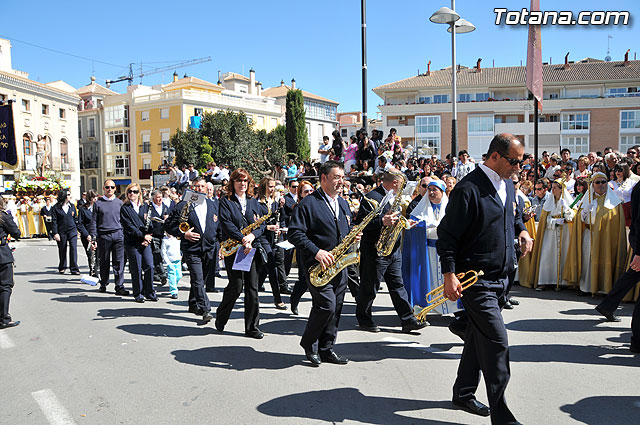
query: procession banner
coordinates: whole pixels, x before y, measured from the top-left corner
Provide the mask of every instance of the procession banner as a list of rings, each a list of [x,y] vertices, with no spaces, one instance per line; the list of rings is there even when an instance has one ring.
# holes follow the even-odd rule
[[[0,106],[0,162],[10,167],[15,167],[17,163],[17,155],[15,135],[12,107],[12,103]]]

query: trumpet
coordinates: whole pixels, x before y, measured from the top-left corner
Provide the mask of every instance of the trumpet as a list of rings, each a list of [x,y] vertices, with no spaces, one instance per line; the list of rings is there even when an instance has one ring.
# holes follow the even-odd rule
[[[428,313],[437,307],[445,303],[447,299],[444,295],[444,283],[426,294],[427,307],[423,308],[420,312],[416,314],[416,318],[421,322],[426,321],[426,317]],[[456,274],[456,276],[460,281],[460,286],[462,292],[477,282],[479,277],[485,275],[482,270],[478,271],[470,270],[465,273]],[[470,276],[465,279],[466,275],[472,275]]]

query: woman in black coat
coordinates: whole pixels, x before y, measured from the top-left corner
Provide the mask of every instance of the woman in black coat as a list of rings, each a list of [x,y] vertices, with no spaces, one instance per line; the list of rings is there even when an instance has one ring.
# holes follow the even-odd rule
[[[141,189],[137,183],[130,183],[126,189],[126,199],[120,211],[120,219],[124,235],[124,250],[129,263],[134,298],[137,303],[144,303],[145,298],[150,301],[158,301],[157,296],[153,287],[153,273],[154,265],[151,247],[152,239],[151,227],[147,220],[148,204],[142,202]]]
[[[98,258],[95,247],[93,243],[92,238],[89,232],[93,211],[93,206],[98,197],[96,190],[88,190],[87,195],[86,202],[78,208],[78,229],[80,233],[82,243],[88,259],[89,269],[89,276],[98,277]]]
[[[298,305],[303,294],[307,291],[309,283],[309,277],[306,268],[302,266],[301,250],[296,250],[296,261],[298,265],[298,280],[296,281],[290,296],[290,301],[292,314],[298,315]],[[298,202],[295,204],[294,209],[304,197],[314,192],[314,186],[309,181],[303,181],[299,184],[297,196]]]
[[[9,235],[15,239],[20,238],[20,232],[12,216],[5,211],[5,200],[0,196],[0,329],[3,329],[19,325],[20,321],[13,321],[9,313],[9,304],[14,284],[13,265],[14,259],[11,249],[6,242]]]
[[[67,264],[66,250],[68,244],[69,250],[69,267],[72,275],[79,275],[80,273],[77,260],[78,215],[75,207],[71,202],[71,194],[68,189],[61,189],[58,195],[57,203],[52,209],[52,234],[58,245],[59,255],[59,263],[58,270],[60,274],[64,274]]]

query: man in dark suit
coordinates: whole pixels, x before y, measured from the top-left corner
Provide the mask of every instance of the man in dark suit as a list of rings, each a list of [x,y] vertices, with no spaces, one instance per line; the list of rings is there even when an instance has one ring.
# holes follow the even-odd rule
[[[640,235],[638,234],[640,230],[640,185],[636,185],[632,191],[631,198],[631,215],[632,219],[629,236],[629,242],[633,252],[633,256],[628,270],[619,277],[608,294],[595,309],[609,321],[614,322],[620,322],[620,318],[613,314],[627,293],[635,287],[640,278]],[[636,301],[633,313],[631,326],[632,330],[630,349],[633,353],[640,353],[640,302]]]
[[[152,250],[154,266],[154,279],[159,280],[161,285],[165,285],[167,282],[167,277],[165,268],[163,262],[161,252],[162,240],[164,236],[163,224],[162,221],[166,220],[169,214],[169,208],[163,202],[162,192],[159,190],[154,190],[151,194],[151,204],[149,210],[151,217],[152,242],[151,246]]]
[[[322,164],[319,171],[321,188],[304,198],[295,209],[289,225],[289,241],[295,245],[297,250],[301,250],[302,266],[308,271],[310,267],[316,264],[326,267],[330,265],[336,260],[330,251],[343,241],[349,232],[351,213],[348,203],[340,195],[344,181],[344,172],[342,164],[331,160]],[[347,284],[347,273],[344,268],[327,284],[321,287],[309,285],[309,289],[312,296],[312,307],[307,325],[300,343],[308,360],[315,366],[319,366],[323,361],[338,364],[346,364],[349,360],[336,354],[333,348],[336,340],[339,321]]]
[[[462,296],[456,272],[483,271],[485,275],[465,291],[462,301],[469,320],[466,331],[464,348],[453,390],[453,403],[472,413],[484,416],[491,416],[492,423],[507,424],[518,423],[507,406],[504,395],[510,375],[508,338],[502,317],[499,302],[507,288],[509,274],[515,266],[515,253],[514,240],[517,236],[524,256],[531,250],[533,242],[526,230],[517,210],[514,185],[510,178],[512,174],[519,171],[524,152],[524,145],[511,134],[499,134],[492,140],[487,153],[487,160],[458,183],[451,193],[446,213],[438,228],[437,252],[440,256],[444,282],[444,295],[453,302]],[[489,400],[489,408],[475,399],[481,370],[483,375]]]
[[[202,315],[203,323],[209,323],[212,319],[210,303],[205,290],[205,281],[208,273],[215,273],[215,265],[210,254],[213,250],[218,232],[218,224],[219,204],[217,199],[206,199],[203,203],[196,205],[191,205],[188,210],[188,220],[189,230],[182,234],[179,228],[183,209],[188,204],[184,200],[177,204],[165,222],[164,229],[168,233],[176,237],[182,238],[181,243],[181,249],[183,253],[183,260],[189,268],[190,278],[189,311],[197,315]],[[192,186],[194,191],[205,194],[207,189],[205,178],[200,176],[195,178]]]
[[[394,198],[384,206],[380,215],[372,220],[364,229],[360,247],[361,252],[360,269],[360,286],[357,299],[356,316],[360,329],[371,332],[381,331],[373,321],[372,308],[381,281],[383,278],[389,290],[393,305],[401,321],[402,331],[406,333],[424,328],[428,323],[419,323],[414,316],[412,307],[408,300],[408,295],[403,283],[402,274],[402,262],[400,236],[395,242],[391,253],[387,256],[378,256],[376,245],[385,226],[395,226],[399,218],[400,211],[390,211],[394,199],[406,178],[401,172],[395,169],[391,169],[383,173],[381,185],[366,195],[366,199],[362,201],[354,223],[359,224],[373,209],[367,199],[373,199],[379,204],[389,192],[393,193]]]
[[[283,218],[285,223],[285,227],[289,227],[290,222],[293,210],[293,208],[296,204],[298,200],[297,191],[298,191],[299,181],[295,179],[291,179],[293,180],[289,180],[288,187],[288,193],[284,197],[285,203],[283,207]],[[286,250],[284,254],[285,272],[288,277],[292,264],[294,252],[293,248],[288,250]],[[286,291],[281,293],[287,293]]]
[[[41,215],[44,220],[48,240],[53,240],[52,227],[52,211],[53,207],[52,202],[52,196],[47,196],[45,199],[45,206],[42,207],[41,211]]]
[[[19,239],[20,232],[10,213],[5,212],[5,199],[0,196],[0,329],[3,329],[19,325],[21,321],[13,321],[9,313],[9,305],[14,283],[13,265],[14,259],[12,251],[7,242],[8,236]]]

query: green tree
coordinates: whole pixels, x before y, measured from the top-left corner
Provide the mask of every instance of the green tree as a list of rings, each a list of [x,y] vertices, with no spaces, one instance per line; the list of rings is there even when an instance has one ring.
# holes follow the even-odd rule
[[[199,164],[199,161],[201,153],[202,139],[200,132],[189,127],[186,131],[178,130],[170,139],[170,146],[176,149],[175,156],[175,161],[178,166],[187,165],[190,163]]]
[[[202,142],[200,148],[200,154],[197,167],[200,171],[205,172],[207,167],[207,164],[214,161],[211,155],[212,151],[212,147],[210,144],[209,138],[206,136],[202,136]]]
[[[301,90],[291,90],[287,93],[286,102],[286,148],[287,152],[295,153],[301,159],[309,159],[310,155],[310,148],[306,126],[303,95]]]

